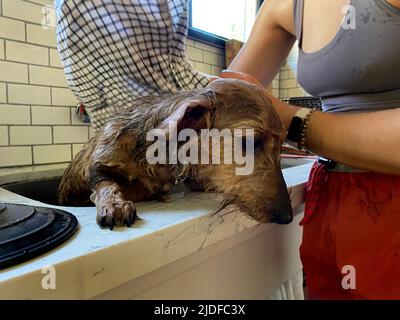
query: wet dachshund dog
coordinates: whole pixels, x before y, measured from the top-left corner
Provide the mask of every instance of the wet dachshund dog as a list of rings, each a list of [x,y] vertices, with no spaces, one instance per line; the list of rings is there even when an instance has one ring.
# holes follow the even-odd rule
[[[292,221],[292,212],[289,197],[280,166],[280,155],[284,134],[284,129],[278,116],[269,99],[262,90],[253,85],[243,81],[234,79],[220,79],[210,83],[206,88],[152,97],[143,97],[117,115],[110,119],[100,131],[88,141],[67,168],[58,189],[59,202],[63,205],[86,205],[92,201],[97,207],[97,223],[102,227],[131,226],[136,218],[135,202],[159,199],[163,200],[177,181],[183,181],[191,190],[221,193],[224,199],[222,206],[229,204],[235,205],[248,216],[261,222],[288,223]],[[166,133],[166,144],[170,143],[169,129],[172,123],[176,125],[178,133],[184,129],[191,129],[199,132],[204,129],[230,130],[252,128],[254,164],[252,172],[245,175],[237,175],[237,163],[183,163],[179,160],[175,163],[150,163],[146,155],[149,147],[154,143],[146,138],[151,129]],[[225,155],[224,144],[220,144],[220,154]],[[181,145],[185,142],[177,142]]]

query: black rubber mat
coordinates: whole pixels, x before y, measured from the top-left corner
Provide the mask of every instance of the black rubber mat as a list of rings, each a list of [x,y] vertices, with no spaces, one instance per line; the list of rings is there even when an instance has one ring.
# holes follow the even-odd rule
[[[4,269],[35,257],[54,248],[62,243],[74,234],[78,227],[78,222],[75,216],[65,211],[57,209],[30,206],[18,204],[0,203],[0,269]]]

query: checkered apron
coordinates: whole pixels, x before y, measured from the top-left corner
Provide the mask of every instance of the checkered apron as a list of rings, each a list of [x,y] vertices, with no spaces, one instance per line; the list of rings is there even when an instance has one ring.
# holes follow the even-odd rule
[[[204,87],[208,82],[208,78],[191,67],[185,53],[185,42],[187,34],[187,0],[55,0],[57,19],[57,35],[58,49],[69,86],[80,102],[84,105],[90,116],[94,130],[98,131],[110,117],[130,106],[138,97],[198,88]]]

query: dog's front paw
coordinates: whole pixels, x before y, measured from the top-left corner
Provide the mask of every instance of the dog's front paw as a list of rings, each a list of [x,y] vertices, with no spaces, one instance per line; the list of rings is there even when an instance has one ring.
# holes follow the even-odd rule
[[[97,204],[97,216],[96,221],[100,227],[109,227],[111,231],[114,226],[125,226],[130,227],[136,219],[136,209],[134,203],[117,197],[110,197],[103,200]]]

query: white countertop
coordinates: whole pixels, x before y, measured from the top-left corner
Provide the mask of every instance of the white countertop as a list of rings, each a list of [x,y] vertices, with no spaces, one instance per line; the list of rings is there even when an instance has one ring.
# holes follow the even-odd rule
[[[225,210],[217,214],[212,214],[219,205],[218,195],[213,194],[188,192],[173,194],[170,202],[144,202],[136,204],[138,215],[141,219],[136,221],[131,228],[116,228],[112,231],[100,229],[95,222],[95,207],[57,207],[72,213],[78,218],[79,230],[64,243],[49,252],[21,264],[0,271],[0,299],[48,298],[87,299],[93,297],[209,246],[244,231],[250,234],[277,227],[275,224],[261,224],[249,219],[239,210]],[[304,188],[311,167],[311,163],[282,170],[289,190],[293,208],[300,206],[304,201]],[[59,173],[62,167],[50,166],[46,168],[34,168],[25,172],[0,169],[0,183],[10,182],[17,175],[43,177],[51,171]],[[0,202],[7,202],[49,207],[56,207],[25,198],[0,188]],[[49,265],[56,267],[57,290],[42,290],[41,285],[43,277],[42,268]]]

